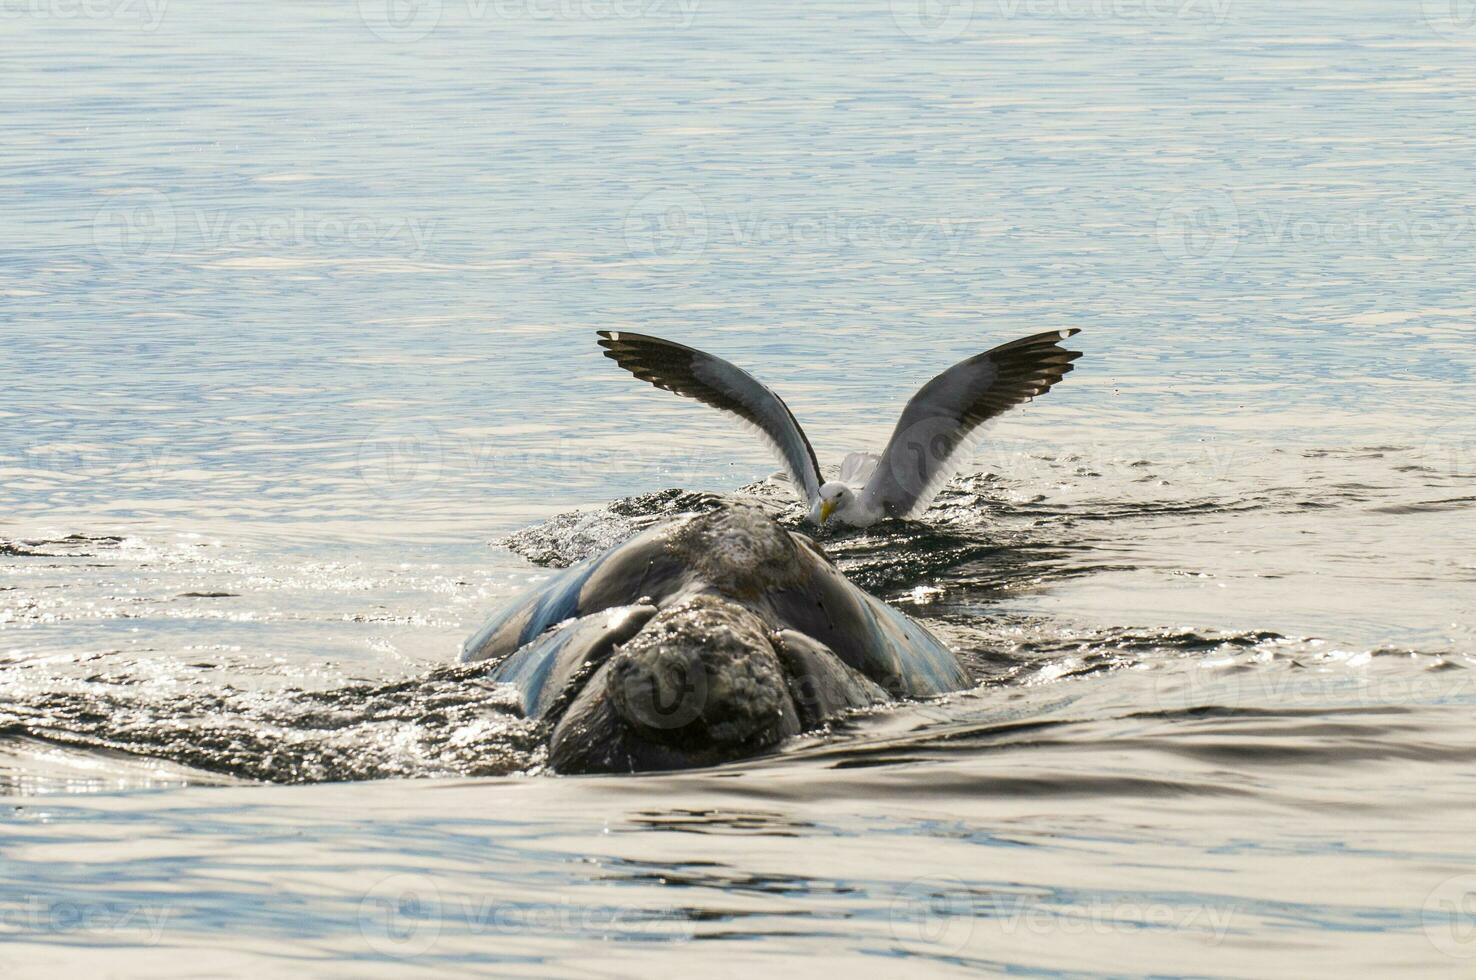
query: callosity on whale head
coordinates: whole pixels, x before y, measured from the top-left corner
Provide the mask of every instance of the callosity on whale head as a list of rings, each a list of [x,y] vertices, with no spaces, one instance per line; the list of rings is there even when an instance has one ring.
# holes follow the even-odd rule
[[[517,686],[525,713],[551,725],[550,762],[560,772],[621,772],[709,765],[756,754],[845,710],[893,699],[933,696],[969,686],[969,678],[953,654],[920,624],[849,583],[811,539],[785,530],[756,507],[734,502],[714,511],[656,527],[582,565],[567,570],[502,611],[463,647],[463,662],[495,661],[490,677]]]

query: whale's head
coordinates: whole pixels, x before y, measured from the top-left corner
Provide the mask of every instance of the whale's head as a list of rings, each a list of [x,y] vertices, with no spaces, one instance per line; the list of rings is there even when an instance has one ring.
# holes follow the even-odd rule
[[[564,772],[628,771],[708,765],[757,753],[801,731],[801,716],[791,688],[791,677],[765,623],[745,606],[717,594],[699,594],[660,610],[631,640],[618,647],[586,680],[555,727],[549,749],[552,766]]]

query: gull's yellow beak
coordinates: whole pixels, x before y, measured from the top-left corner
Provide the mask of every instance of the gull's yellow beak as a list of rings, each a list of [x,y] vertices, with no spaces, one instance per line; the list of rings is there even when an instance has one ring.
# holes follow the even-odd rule
[[[822,524],[826,523],[831,515],[834,511],[836,506],[835,502],[831,501],[822,501],[820,511],[820,521]]]

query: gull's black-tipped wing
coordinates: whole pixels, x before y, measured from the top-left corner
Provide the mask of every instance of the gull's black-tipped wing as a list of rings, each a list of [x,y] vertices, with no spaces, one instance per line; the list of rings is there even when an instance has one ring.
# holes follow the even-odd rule
[[[796,490],[810,506],[818,500],[821,475],[812,446],[783,400],[749,373],[720,358],[689,347],[650,336],[624,332],[598,331],[606,355],[634,376],[657,387],[696,400],[734,416],[756,428],[781,461]]]
[[[1073,369],[1073,363],[1082,353],[1061,348],[1060,342],[1080,332],[1074,329],[1044,333],[1014,341],[962,361],[925,384],[907,404],[877,467],[863,491],[863,502],[871,509],[879,508],[889,517],[916,517],[924,511],[967,458],[976,431],[983,423],[1047,391]]]

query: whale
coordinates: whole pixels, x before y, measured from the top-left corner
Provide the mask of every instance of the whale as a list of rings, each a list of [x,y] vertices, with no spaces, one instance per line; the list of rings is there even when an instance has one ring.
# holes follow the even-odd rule
[[[487,680],[513,685],[524,716],[548,726],[548,766],[558,773],[626,773],[717,765],[765,753],[850,711],[902,700],[932,698],[973,686],[956,655],[920,623],[850,582],[813,538],[785,528],[759,506],[728,499],[712,510],[656,526],[540,584],[502,609],[462,646],[461,662],[488,666]]]

